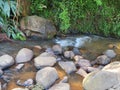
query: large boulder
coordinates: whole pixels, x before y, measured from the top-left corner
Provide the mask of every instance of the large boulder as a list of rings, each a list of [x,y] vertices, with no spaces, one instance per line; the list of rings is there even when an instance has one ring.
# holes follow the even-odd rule
[[[22,29],[24,33],[25,32],[27,36],[34,36],[32,35],[38,36],[44,38],[52,38],[56,33],[56,29],[52,22],[41,17],[35,16],[29,16],[22,18],[22,20],[20,22],[21,31]]]
[[[33,51],[29,49],[25,48],[22,48],[18,53],[16,57],[16,63],[28,62],[29,61],[33,58]]]
[[[96,71],[89,74],[84,78],[83,82],[83,86],[85,90],[111,90],[111,88],[113,88],[112,90],[120,90],[120,85],[118,85],[120,82],[120,62],[116,62],[118,61],[111,63],[106,66],[100,71]],[[114,89],[115,86],[117,86],[116,89]]]
[[[3,69],[8,67],[14,64],[14,58],[12,56],[5,54],[6,55],[2,55],[0,58],[0,69]]]
[[[53,83],[54,85],[54,83],[58,78],[58,74],[55,68],[51,67],[46,67],[42,69],[37,72],[36,77],[36,82],[42,84],[45,89],[49,88]]]

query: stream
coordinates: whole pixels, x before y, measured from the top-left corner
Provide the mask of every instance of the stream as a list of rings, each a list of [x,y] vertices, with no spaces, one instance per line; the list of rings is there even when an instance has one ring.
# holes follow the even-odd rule
[[[114,49],[117,54],[117,55],[114,59],[113,57],[113,61],[120,60],[120,49],[113,48],[111,45],[116,45],[120,46],[120,40],[111,38],[106,38],[98,36],[93,35],[89,36],[79,35],[80,36],[76,36],[58,37],[57,38],[50,40],[44,40],[37,38],[31,38],[25,41],[15,41],[11,43],[12,42],[0,42],[0,55],[7,54],[8,54],[14,57],[16,56],[18,51],[23,48],[25,47],[31,49],[35,46],[38,45],[45,49],[49,47],[51,47],[56,44],[57,44],[61,45],[65,50],[70,49],[74,47],[78,48],[82,54],[84,58],[89,60],[91,61],[95,60],[97,56],[101,55],[105,50],[110,49]],[[20,71],[19,72],[15,72],[14,69],[16,65],[16,64],[9,68],[4,70],[4,72],[8,72],[8,71],[13,73],[11,81],[8,83],[7,88],[6,90],[12,90],[14,88],[19,87],[21,87],[16,85],[16,81],[19,79],[24,81],[25,80],[29,78],[32,78],[34,80],[36,72],[37,71],[33,64],[33,59],[31,62],[27,63],[25,63],[25,67]],[[55,67],[58,73],[59,77],[59,79],[56,83],[60,81],[64,76],[68,75],[68,82],[70,85],[71,90],[83,90],[82,85],[82,83],[83,77],[75,73],[72,73],[69,75],[66,74],[64,70],[57,64],[56,63],[54,67]],[[0,78],[0,82],[3,84],[6,82]]]

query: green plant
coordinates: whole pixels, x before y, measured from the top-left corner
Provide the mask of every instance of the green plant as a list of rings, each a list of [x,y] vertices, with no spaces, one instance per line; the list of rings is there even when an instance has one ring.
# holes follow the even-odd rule
[[[70,18],[68,10],[68,8],[66,8],[64,3],[60,3],[60,7],[62,10],[63,11],[59,14],[59,18],[61,23],[60,24],[60,28],[62,31],[62,32],[66,33],[64,32],[68,32],[67,31],[70,26]]]
[[[32,13],[30,14],[36,14],[39,16],[47,18],[53,20],[58,29],[64,33],[68,32],[70,28],[74,33],[74,30],[77,30],[82,33],[98,34],[99,35],[110,36],[119,37],[120,35],[120,15],[120,11],[119,7],[120,3],[120,0],[115,0],[117,1],[111,0],[32,0],[31,9]]]
[[[11,38],[16,39],[25,40],[25,36],[22,35],[24,34],[22,34],[18,36],[17,34],[21,33],[23,32],[19,31],[17,27],[18,26],[17,22],[18,23],[15,19],[16,19],[17,15],[19,15],[19,11],[17,11],[17,2],[12,0],[0,0],[0,15],[1,13],[0,20],[0,27],[2,28],[2,32],[5,32],[8,36],[9,37],[13,37]]]

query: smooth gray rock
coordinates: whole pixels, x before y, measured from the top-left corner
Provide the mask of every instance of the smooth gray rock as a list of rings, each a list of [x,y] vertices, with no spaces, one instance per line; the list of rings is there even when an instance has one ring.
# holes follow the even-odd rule
[[[51,21],[41,17],[37,16],[26,16],[28,17],[23,17],[20,22],[20,27],[22,31],[27,35],[25,36],[37,36],[43,38],[47,38],[48,39],[53,38],[56,33],[57,33],[56,29],[54,25]]]
[[[116,56],[116,52],[115,54],[114,50],[107,50],[102,54],[104,54],[108,57],[110,58],[114,58]]]
[[[87,71],[87,67],[91,67],[91,64],[89,60],[85,59],[79,59],[81,60],[77,61],[77,63],[80,67],[81,68],[85,70],[86,71]]]
[[[102,56],[98,56],[95,61],[96,61],[96,64],[105,65],[109,63],[110,63],[111,59],[109,58],[105,55],[100,55]]]
[[[81,68],[76,72],[76,73],[84,77],[86,77],[87,73],[86,71]]]
[[[74,51],[65,51],[64,53],[64,57],[67,58],[73,59],[75,55],[73,52]]]
[[[111,87],[115,90],[119,90],[120,89],[120,85],[118,85],[120,82],[120,62],[116,62],[118,61],[111,63],[107,65],[100,71],[96,71],[89,74],[84,78],[83,82],[83,86],[85,90],[107,90],[111,89]]]
[[[19,70],[23,68],[24,66],[24,64],[18,64],[15,68],[15,69]]]
[[[53,83],[54,85],[54,83],[58,78],[58,74],[55,68],[51,67],[46,67],[40,70],[36,73],[36,82],[41,84],[41,86],[42,84],[45,89],[49,88]]]
[[[29,61],[33,58],[33,51],[27,48],[22,48],[18,53],[16,57],[16,63],[28,62]]]
[[[14,64],[14,58],[12,56],[5,54],[6,55],[2,55],[0,58],[0,69],[3,69],[8,67]]]
[[[39,56],[34,59],[34,64],[37,69],[38,69],[49,66],[53,66],[56,62],[56,58],[52,56]]]
[[[50,89],[47,90],[70,90],[70,85],[67,83],[61,83],[53,85]]]
[[[62,54],[62,47],[59,45],[54,45],[52,48],[55,54]]]
[[[68,81],[68,77],[66,76],[62,77],[64,78],[58,83],[67,83]]]
[[[76,69],[75,65],[72,61],[68,61],[64,62],[65,61],[62,61],[58,62],[58,63],[63,70],[65,70],[65,72],[69,74],[74,71],[76,71]]]

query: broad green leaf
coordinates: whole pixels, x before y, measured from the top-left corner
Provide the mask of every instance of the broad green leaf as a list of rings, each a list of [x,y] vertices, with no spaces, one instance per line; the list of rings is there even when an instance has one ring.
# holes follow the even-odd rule
[[[10,17],[10,7],[9,2],[6,1],[4,4],[3,12],[5,12],[3,14],[8,17]]]

